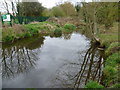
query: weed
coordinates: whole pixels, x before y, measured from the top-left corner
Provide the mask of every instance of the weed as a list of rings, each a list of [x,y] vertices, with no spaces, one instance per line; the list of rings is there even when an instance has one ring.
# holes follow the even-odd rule
[[[118,72],[119,74],[118,69],[118,65],[120,62],[119,55],[120,51],[118,52],[117,52],[113,54],[107,58],[103,72],[103,74],[105,78],[103,82],[105,83],[105,86],[110,86],[108,85],[115,83],[113,82],[117,82],[118,76]]]
[[[8,41],[9,42],[14,40],[15,39],[13,35],[7,35],[3,40],[4,42]]]
[[[85,86],[85,88],[104,88],[104,86],[103,86],[98,83],[94,81],[92,81],[88,82]]]
[[[110,88],[120,88],[120,83],[115,83],[117,84],[115,84]]]
[[[65,29],[74,30],[76,29],[76,26],[72,24],[65,24],[64,27]]]
[[[105,52],[106,56],[112,55],[110,54],[117,52],[115,51],[119,51],[116,49],[119,49],[118,42],[114,42],[110,44],[110,45]]]

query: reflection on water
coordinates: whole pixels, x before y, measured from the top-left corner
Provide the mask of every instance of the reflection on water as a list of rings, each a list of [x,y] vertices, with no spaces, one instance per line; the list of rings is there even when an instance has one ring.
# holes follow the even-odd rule
[[[84,86],[88,81],[93,80],[98,81],[96,82],[101,82],[102,77],[103,65],[104,51],[100,50],[99,49],[99,45],[96,45],[96,43],[91,43],[91,46],[90,47],[86,52],[84,51],[80,53],[78,53],[80,56],[81,57],[79,58],[77,63],[76,60],[71,62],[66,62],[61,68],[57,70],[56,74],[56,78],[53,81],[53,87],[60,87],[75,88],[80,88],[84,87]],[[83,63],[79,62],[79,60],[80,60],[83,59]],[[80,58],[82,57],[83,57],[85,58]]]
[[[71,37],[72,33],[64,33],[63,36],[65,40],[69,40]]]
[[[37,55],[37,52],[34,52],[33,49],[40,50],[39,48],[40,48],[43,43],[44,38],[42,37],[34,37],[34,39],[32,38],[26,39],[21,42],[17,42],[14,44],[9,45],[9,48],[8,46],[3,44],[2,53],[2,76],[3,78],[7,78],[14,77],[14,75],[24,72],[28,72],[31,68],[32,66],[33,68],[35,64],[38,59],[36,55]]]
[[[26,39],[18,41],[15,43],[9,45],[5,44],[3,44],[2,53],[2,66],[3,72],[2,70],[3,82],[3,87],[6,88],[28,88],[57,87],[62,87],[67,88],[65,87],[76,88],[82,87],[90,80],[97,80],[99,83],[101,80],[101,78],[103,66],[103,55],[104,53],[98,49],[99,46],[95,44],[90,43],[89,39],[82,35],[77,33],[71,33],[69,34],[63,34],[62,37],[58,38],[46,36],[46,37],[37,36],[33,38]]]
[[[81,66],[81,68],[79,72],[76,76],[77,77],[74,85],[74,88],[79,88],[81,84],[84,85],[90,80],[96,80],[97,82],[101,82],[102,73],[103,69],[102,71],[103,67],[103,65],[104,51],[99,50],[99,46],[93,43],[92,42],[91,46],[86,53],[84,57],[84,60]]]

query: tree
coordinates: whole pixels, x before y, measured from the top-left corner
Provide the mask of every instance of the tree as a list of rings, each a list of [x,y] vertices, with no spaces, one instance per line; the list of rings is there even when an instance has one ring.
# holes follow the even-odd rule
[[[65,16],[65,13],[61,7],[57,6],[52,8],[52,12],[53,16],[57,16],[55,17],[61,16]]]
[[[23,15],[26,16],[38,16],[42,15],[42,10],[43,12],[44,8],[41,3],[38,2],[38,0],[35,1],[37,2],[22,2],[21,7],[18,8],[21,10],[23,10]]]
[[[98,9],[97,17],[99,18],[97,20],[99,24],[104,24],[106,29],[108,29],[113,26],[113,22],[117,21],[118,17],[118,6],[117,2],[102,2],[102,6]]]
[[[52,11],[52,10],[46,8],[46,9],[43,10],[42,15],[43,16],[53,16]]]
[[[79,12],[81,7],[81,3],[79,2],[77,2],[75,6],[76,12]]]
[[[109,29],[118,18],[117,14],[118,12],[117,2],[93,2],[85,3],[87,2],[82,2],[82,6],[80,11],[80,15],[81,14],[83,18],[86,23],[87,27],[87,29],[90,29],[91,30],[93,34],[95,34],[99,32],[98,29],[99,31],[97,24],[104,24],[106,29]]]
[[[60,5],[59,5],[63,10],[66,16],[72,16],[76,15],[76,10],[72,3],[70,2],[66,2],[64,3]]]

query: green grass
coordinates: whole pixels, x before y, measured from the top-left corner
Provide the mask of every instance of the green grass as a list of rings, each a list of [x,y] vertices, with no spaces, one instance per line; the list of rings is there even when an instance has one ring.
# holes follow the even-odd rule
[[[110,88],[120,88],[120,83],[115,83],[117,84],[115,84]]]
[[[54,31],[54,35],[57,36],[61,36],[62,34],[62,28],[56,28]]]
[[[118,64],[120,64],[120,61],[119,57],[120,51],[117,52],[108,57],[106,61],[106,65],[109,65],[114,67]]]
[[[56,27],[57,29],[57,26],[52,23],[46,22],[39,22],[37,23],[32,23],[24,25],[20,25],[11,27],[5,28],[2,29],[2,41],[5,42],[10,42],[21,38],[30,37],[34,35],[41,33],[39,32],[51,33],[52,32],[53,33]]]
[[[46,22],[33,22],[29,24],[22,25],[12,26],[14,27],[3,28],[2,32],[3,36],[2,41],[5,42],[11,42],[11,41],[13,42],[15,40],[28,37],[31,37],[37,34],[43,34],[53,36],[53,35],[57,36],[61,36],[63,34],[61,33],[68,32],[66,33],[72,32],[75,28],[76,27],[72,24],[67,24],[63,27],[62,27],[58,24],[45,21]]]
[[[84,88],[103,88],[105,87],[101,85],[95,81],[91,81],[87,83]]]
[[[111,54],[116,52],[118,50],[116,49],[120,47],[118,42],[112,42],[106,50],[105,52],[106,56],[112,55]]]
[[[119,71],[118,73],[118,67],[120,63],[120,60],[118,56],[119,56],[120,50],[119,52],[120,46],[118,42],[118,35],[119,37],[118,32],[118,22],[115,22],[113,26],[114,27],[109,28],[111,29],[105,30],[106,29],[102,26],[100,26],[100,32],[101,33],[97,34],[98,39],[99,37],[101,41],[101,45],[105,45],[106,49],[105,47],[105,58],[106,56],[104,71],[103,69],[103,74],[104,78],[103,82],[105,86],[105,87],[109,87],[114,84],[117,83],[118,75]]]
[[[101,44],[107,46],[105,47],[109,47],[109,45],[113,42],[117,42],[118,40],[118,35],[116,34],[99,34],[98,36],[101,40]]]
[[[105,66],[103,72],[103,74],[105,78],[103,81],[104,82],[106,87],[109,87],[111,83],[112,84],[113,84],[117,82],[119,73],[118,68],[119,63],[120,65],[120,61],[119,57],[120,51],[115,53],[114,53],[107,58],[106,61]]]
[[[65,24],[64,27],[65,29],[74,30],[76,29],[76,26],[72,24]]]

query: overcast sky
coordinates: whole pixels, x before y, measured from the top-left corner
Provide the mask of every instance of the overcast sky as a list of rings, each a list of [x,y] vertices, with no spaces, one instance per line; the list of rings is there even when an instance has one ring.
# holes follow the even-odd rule
[[[90,2],[94,0],[37,0],[41,3],[42,3],[43,6],[47,8],[51,8],[55,6],[59,3],[62,2],[62,3],[66,1],[72,2],[75,6],[76,1],[77,2],[79,2],[83,1]],[[1,12],[6,11],[2,8],[3,6],[2,2],[5,0],[0,0],[0,10]],[[115,1],[113,2],[118,1],[120,0],[101,0],[104,2],[112,2]],[[24,0],[25,1],[29,1],[34,2],[34,0]],[[7,0],[6,0],[7,2],[11,0]],[[21,1],[23,0],[21,0],[19,0]],[[12,0],[13,1],[15,0]],[[16,1],[17,1],[18,0],[16,0]]]
[[[47,7],[48,8],[52,8],[54,6],[59,2],[63,2],[68,1],[73,3],[74,4],[77,2],[83,1],[81,0],[39,0],[39,2],[41,2],[43,6]],[[89,2],[90,1],[92,0],[85,0]]]
[[[43,6],[47,8],[51,8],[57,5],[58,3],[64,3],[66,1],[72,2],[75,5],[76,2],[84,1],[83,0],[38,0],[39,2],[42,3]],[[3,12],[7,10],[4,10],[2,2],[4,2],[4,0],[0,0],[0,11]],[[35,0],[23,0],[28,2],[34,2]],[[92,0],[84,0],[88,2]],[[6,0],[9,3],[10,0]],[[12,1],[15,1],[15,0],[12,0]],[[10,10],[10,12],[12,11]],[[22,0],[19,0],[22,1]],[[17,0],[16,0],[17,1]]]

